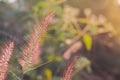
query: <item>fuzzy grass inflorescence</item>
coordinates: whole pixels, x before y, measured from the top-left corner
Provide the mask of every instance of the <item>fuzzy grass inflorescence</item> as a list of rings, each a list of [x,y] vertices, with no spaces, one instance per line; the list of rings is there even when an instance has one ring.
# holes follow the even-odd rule
[[[62,79],[63,80],[72,80],[72,75],[74,70],[74,66],[76,62],[77,58],[74,58],[68,67],[65,71],[63,76]]]
[[[33,30],[34,30],[32,34],[31,34],[29,39],[27,43],[27,45],[25,45],[22,49],[23,54],[19,59],[18,57],[18,61],[22,67],[23,71],[27,70],[27,69],[39,64],[40,60],[39,61],[40,58],[39,57],[41,53],[40,46],[41,48],[41,41],[43,37],[43,34],[47,31],[49,24],[50,26],[50,22],[51,22],[54,15],[53,11],[52,13],[50,13],[43,18],[43,19],[38,22],[37,23],[34,27]]]
[[[6,46],[1,47],[1,51],[0,62],[0,80],[5,80],[7,73],[8,68],[10,59],[12,55],[14,46],[14,42],[9,42],[4,45]]]

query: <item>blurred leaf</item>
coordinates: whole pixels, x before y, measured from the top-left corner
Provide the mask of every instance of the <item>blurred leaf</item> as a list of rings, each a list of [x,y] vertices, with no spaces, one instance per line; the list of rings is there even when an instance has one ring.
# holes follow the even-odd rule
[[[38,7],[42,7],[46,6],[46,2],[44,1],[40,1],[36,6]]]
[[[48,61],[55,60],[55,54],[53,54],[51,53],[48,57]]]
[[[89,65],[87,65],[86,68],[89,73],[92,72],[91,66]]]
[[[54,9],[56,9],[55,12],[56,10],[56,15],[61,16],[62,12],[62,7],[60,6],[58,6]]]
[[[53,37],[49,34],[47,33],[46,33],[44,33],[43,36],[45,39]]]
[[[64,33],[61,31],[57,31],[56,34],[58,38],[56,39],[64,41],[66,38],[65,33]]]
[[[89,24],[89,21],[85,18],[80,18],[79,21],[81,23]]]
[[[92,46],[92,40],[91,36],[90,36],[87,34],[83,35],[83,38],[82,38],[87,50],[91,50]]]
[[[48,28],[48,32],[49,31],[57,29],[58,28],[54,25],[55,26],[51,26]]]
[[[52,71],[49,69],[45,69],[44,74],[45,72],[46,79],[44,80],[52,80]]]
[[[75,65],[75,67],[76,69],[74,74],[78,74],[77,73],[85,68],[89,71],[87,72],[91,72],[90,61],[85,57],[80,57],[77,61]]]
[[[59,62],[63,59],[59,56],[56,56],[55,59],[58,63]]]
[[[72,30],[71,28],[70,33],[75,35],[79,33],[77,30],[73,29]]]
[[[75,68],[81,70],[89,65],[90,65],[90,61],[86,58],[84,57],[82,57],[78,59],[75,65]]]
[[[98,28],[96,25],[91,25],[90,31],[93,33],[96,33]]]
[[[61,78],[59,77],[53,76],[52,80],[61,80]]]
[[[59,62],[62,60],[60,56],[56,56],[55,54],[50,54],[48,58],[48,61],[54,61],[52,60]]]

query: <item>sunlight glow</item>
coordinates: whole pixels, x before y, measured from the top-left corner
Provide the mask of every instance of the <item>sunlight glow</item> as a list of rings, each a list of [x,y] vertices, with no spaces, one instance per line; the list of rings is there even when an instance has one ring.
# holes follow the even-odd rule
[[[116,0],[116,2],[115,2],[117,6],[120,6],[120,0]]]
[[[8,0],[9,3],[13,3],[17,1],[15,0]]]

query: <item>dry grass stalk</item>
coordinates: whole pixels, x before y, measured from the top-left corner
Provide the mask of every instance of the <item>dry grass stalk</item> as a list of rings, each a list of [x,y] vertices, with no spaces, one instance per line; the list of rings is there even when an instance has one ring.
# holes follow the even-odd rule
[[[18,60],[21,65],[23,69],[23,71],[40,63],[38,62],[40,61],[39,59],[40,51],[41,43],[40,43],[43,37],[43,35],[47,30],[48,26],[49,26],[52,19],[54,15],[54,13],[51,13],[46,16],[41,20],[39,20],[41,21],[36,23],[38,24],[34,26],[34,30],[32,34],[31,33],[30,38],[27,45],[24,45],[26,46],[22,48],[23,54],[23,56],[18,59]]]
[[[8,64],[9,66],[8,62],[9,62],[12,55],[13,50],[14,46],[14,43],[12,42],[8,42],[7,45],[6,43],[4,47],[1,47],[1,51],[0,62],[0,80],[5,80],[8,68]]]

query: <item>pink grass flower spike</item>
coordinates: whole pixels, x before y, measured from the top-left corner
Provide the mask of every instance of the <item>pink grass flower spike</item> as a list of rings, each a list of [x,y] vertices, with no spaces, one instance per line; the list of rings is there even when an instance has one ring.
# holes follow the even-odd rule
[[[4,47],[1,47],[1,51],[0,60],[0,80],[5,80],[8,68],[9,64],[8,62],[9,62],[12,55],[13,50],[14,46],[14,42],[8,42],[7,45],[6,43]]]
[[[38,22],[37,23],[34,27],[33,30],[34,30],[30,36],[29,41],[28,39],[27,45],[26,45],[22,48],[23,56],[19,58],[18,59],[19,62],[22,67],[23,71],[27,70],[29,68],[34,67],[34,66],[39,64],[40,60],[39,61],[40,58],[39,57],[41,53],[40,46],[41,48],[41,44],[40,41],[41,43],[43,36],[44,38],[43,34],[47,31],[49,24],[50,26],[50,22],[51,22],[54,15],[54,13],[51,13],[49,14],[43,18],[43,19]]]
[[[68,67],[65,71],[64,74],[62,78],[62,80],[72,80],[72,76],[74,68],[75,63],[77,59],[78,58],[74,58]]]

